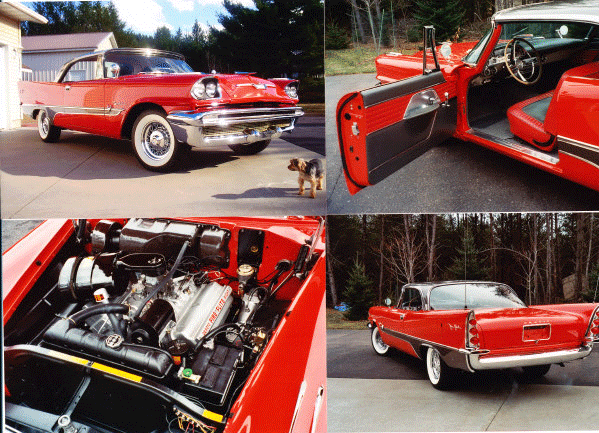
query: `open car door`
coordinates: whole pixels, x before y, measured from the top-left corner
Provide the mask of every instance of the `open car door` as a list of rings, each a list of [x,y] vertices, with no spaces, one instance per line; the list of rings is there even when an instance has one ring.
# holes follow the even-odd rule
[[[457,124],[457,112],[456,83],[447,81],[439,66],[434,47],[434,28],[426,26],[424,30],[425,48],[423,58],[423,75],[418,76],[345,95],[339,102],[337,108],[337,126],[341,157],[349,192],[353,195],[367,186],[376,184],[422,154],[431,147],[441,142],[453,134]],[[431,47],[436,69],[430,70],[426,69],[427,47]]]

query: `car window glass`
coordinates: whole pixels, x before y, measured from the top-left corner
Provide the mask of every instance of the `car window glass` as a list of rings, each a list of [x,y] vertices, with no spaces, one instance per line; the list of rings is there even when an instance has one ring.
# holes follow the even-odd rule
[[[96,79],[97,75],[97,59],[88,59],[76,62],[70,67],[64,77],[63,82],[75,82],[92,80]]]
[[[430,305],[432,310],[448,310],[469,308],[522,308],[526,305],[520,300],[509,286],[503,284],[485,283],[466,283],[464,284],[450,284],[436,287],[431,291],[430,298]]]
[[[414,288],[406,288],[404,290],[402,298],[400,302],[400,309],[407,310],[418,311],[422,309],[422,298],[419,290]]]
[[[519,37],[532,40],[555,39],[576,39],[581,40],[587,38],[593,25],[583,23],[561,22],[555,22],[522,22],[506,23],[502,24],[502,29],[500,39],[507,40],[511,39],[515,37]]]
[[[488,41],[490,38],[493,29],[489,29],[485,34],[479,41],[463,59],[464,62],[472,64],[476,64],[478,61],[483,51],[486,46]]]
[[[104,66],[106,79],[107,78],[115,78],[116,74],[114,72],[113,66],[116,65],[120,67],[119,63],[114,62],[106,61]],[[118,75],[122,75],[119,71]]]
[[[105,63],[104,67],[107,68],[109,64],[114,63],[118,64],[120,68],[119,76],[133,75],[143,73],[184,73],[193,72],[193,70],[184,60],[177,58],[157,55],[155,56],[147,55],[149,56],[127,53],[112,52],[106,55]]]

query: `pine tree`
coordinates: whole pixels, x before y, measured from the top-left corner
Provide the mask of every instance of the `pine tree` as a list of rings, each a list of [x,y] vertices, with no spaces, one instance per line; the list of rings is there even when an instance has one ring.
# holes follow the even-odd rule
[[[462,239],[462,248],[457,249],[458,254],[447,271],[451,274],[451,278],[469,280],[482,280],[488,278],[488,269],[485,267],[480,255],[479,251],[476,247],[474,237],[471,231],[467,228]]]
[[[414,17],[418,24],[418,30],[421,31],[423,26],[432,24],[435,28],[436,41],[441,42],[448,40],[453,39],[457,32],[464,18],[464,11],[459,0],[415,0],[415,6]]]
[[[345,302],[349,305],[349,310],[345,313],[345,317],[349,320],[359,320],[368,318],[368,308],[373,305],[375,296],[372,286],[372,281],[366,275],[365,270],[365,266],[357,260],[355,260],[343,294]]]

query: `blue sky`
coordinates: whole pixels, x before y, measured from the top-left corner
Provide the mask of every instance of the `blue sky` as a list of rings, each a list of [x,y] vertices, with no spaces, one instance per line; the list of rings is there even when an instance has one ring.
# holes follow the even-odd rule
[[[223,5],[223,0],[110,0],[118,10],[119,16],[127,25],[127,27],[135,32],[149,35],[153,35],[156,29],[162,26],[166,26],[174,33],[180,27],[184,33],[190,33],[196,18],[203,28],[210,26],[219,26],[218,15],[225,12]],[[235,0],[247,6],[253,6],[252,0]],[[24,3],[31,8],[31,2]]]

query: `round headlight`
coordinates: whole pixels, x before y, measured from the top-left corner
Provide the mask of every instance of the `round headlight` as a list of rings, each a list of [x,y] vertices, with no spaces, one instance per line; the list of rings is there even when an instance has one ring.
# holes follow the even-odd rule
[[[206,94],[209,98],[213,98],[216,96],[217,90],[217,83],[213,81],[211,81],[207,83],[205,87]]]
[[[192,97],[196,99],[200,99],[204,97],[206,89],[205,85],[201,82],[199,81],[195,83],[194,84],[190,92]]]
[[[285,91],[286,93],[290,98],[297,99],[298,95],[297,94],[297,86],[295,85],[290,85],[285,87]]]

